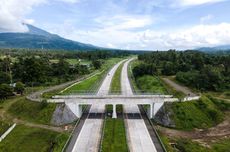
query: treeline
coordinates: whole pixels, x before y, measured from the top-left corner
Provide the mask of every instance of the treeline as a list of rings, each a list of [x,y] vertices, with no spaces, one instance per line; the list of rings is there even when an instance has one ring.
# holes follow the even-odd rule
[[[92,70],[96,69],[100,69],[105,59],[113,57],[122,57],[128,55],[128,53],[120,52],[96,51],[90,52],[73,52],[57,51],[51,52],[53,51],[28,50],[4,49],[0,49],[0,99],[5,98],[16,93],[24,94],[23,93],[25,86],[36,86],[53,85],[70,80],[72,80],[82,75],[89,74]],[[65,60],[68,59],[85,59],[91,61],[92,64],[88,65],[83,65],[79,63],[71,64]],[[51,62],[53,58],[58,62]]]
[[[60,51],[50,50],[32,49],[0,49],[0,54],[5,55],[9,55],[12,57],[16,57],[35,56],[43,56],[49,59],[53,59],[70,58],[75,58],[91,60],[106,59],[114,57],[122,57],[127,56],[131,54],[133,54],[133,52],[125,51],[119,51],[121,50],[113,51],[100,51],[102,50],[94,51]]]
[[[139,76],[147,74],[154,75],[165,75],[167,76],[176,75],[176,80],[185,84],[185,85],[193,87],[202,91],[211,90],[215,91],[219,91],[227,89],[230,89],[230,54],[218,55],[220,54],[209,54],[196,51],[187,51],[181,52],[173,50],[170,50],[165,52],[154,52],[142,54],[138,56],[138,59],[143,62],[134,68],[133,72],[135,76]]]

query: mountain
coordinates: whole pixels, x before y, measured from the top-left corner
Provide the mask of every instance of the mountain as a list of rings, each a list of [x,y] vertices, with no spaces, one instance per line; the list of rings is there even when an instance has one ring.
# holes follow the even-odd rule
[[[220,45],[222,46],[210,47],[206,47],[198,48],[197,50],[208,52],[215,51],[225,51],[230,50],[230,45]]]
[[[24,24],[29,28],[28,32],[24,33],[0,33],[0,48],[23,48],[42,49],[40,48],[49,49],[68,50],[82,50],[80,51],[89,50],[97,50],[104,49],[90,44],[81,43],[76,41],[69,40],[61,37],[55,34],[52,34],[44,30],[38,28],[34,26],[28,24]]]

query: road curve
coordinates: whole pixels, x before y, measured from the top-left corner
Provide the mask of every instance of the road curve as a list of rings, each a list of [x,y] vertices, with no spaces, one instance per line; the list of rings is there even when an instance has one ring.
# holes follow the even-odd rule
[[[98,152],[99,148],[100,141],[102,129],[103,119],[97,118],[89,119],[88,117],[85,122],[76,141],[74,146],[72,152]],[[124,60],[115,65],[109,72],[106,76],[102,83],[101,87],[99,89],[97,94],[102,96],[108,94],[109,92],[110,86],[112,79],[113,75],[114,77],[115,72],[119,66]],[[90,113],[104,113],[105,109],[105,107],[100,105],[92,105],[90,111]]]
[[[147,128],[143,119],[125,119],[126,122],[127,138],[130,152],[155,152],[157,151],[153,143]],[[128,64],[135,58],[132,58],[125,62],[122,71],[121,79],[122,89],[122,94],[125,95],[131,95],[133,94],[131,86],[129,81],[128,74]],[[137,105],[124,105],[124,112],[127,113],[140,113],[139,109]]]

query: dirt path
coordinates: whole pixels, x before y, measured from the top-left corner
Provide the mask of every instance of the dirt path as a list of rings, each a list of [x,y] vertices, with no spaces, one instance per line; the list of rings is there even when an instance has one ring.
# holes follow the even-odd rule
[[[224,121],[216,126],[213,127],[208,129],[197,129],[193,131],[184,131],[172,129],[167,128],[159,126],[156,127],[164,134],[171,138],[179,137],[180,138],[188,138],[201,143],[207,146],[211,143],[209,142],[213,142],[222,138],[229,138],[230,136],[230,112],[227,112]]]
[[[184,86],[178,84],[171,80],[167,78],[162,78],[165,82],[176,90],[182,92],[186,95],[190,95],[191,97],[196,96],[198,96],[194,93],[188,88]]]
[[[13,119],[13,122],[18,124],[22,124],[29,127],[32,127],[45,129],[57,132],[61,132],[60,133],[65,131],[63,127],[58,127],[46,125],[33,123],[18,119],[14,118],[16,119]]]

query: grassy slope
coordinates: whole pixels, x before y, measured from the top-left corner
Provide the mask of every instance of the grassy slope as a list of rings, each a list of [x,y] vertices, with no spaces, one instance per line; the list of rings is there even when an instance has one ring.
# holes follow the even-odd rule
[[[139,89],[140,90],[146,92],[156,93],[163,94],[167,94],[167,91],[162,84],[160,80],[160,78],[159,80],[156,76],[152,76],[146,75],[145,76],[139,77],[136,79],[136,83]]]
[[[63,94],[76,93],[82,93],[82,92],[87,90],[88,91],[95,92],[99,86],[99,82],[102,78],[104,74],[104,72],[101,73],[96,75],[90,78],[79,83],[64,91]]]
[[[10,124],[0,120],[0,136],[6,132],[4,131],[8,131],[6,130],[12,125]]]
[[[118,152],[116,151],[123,152],[128,152],[127,142],[126,141],[126,137],[124,121],[125,120],[117,118],[119,119],[106,118],[105,122],[104,135],[104,136],[102,144],[102,152]]]
[[[230,148],[230,138],[224,139],[222,139],[214,143],[210,143],[210,147],[208,148],[201,145],[197,142],[187,139],[179,138],[181,139],[175,138],[171,138],[167,137],[161,133],[160,135],[163,142],[168,152],[174,152],[178,151],[189,152],[229,152]],[[174,149],[170,144],[171,143],[172,143],[176,144]]]
[[[45,130],[45,129],[26,127],[22,125],[19,125],[15,127],[15,129],[1,142],[0,143],[0,152],[27,152],[47,152],[51,148],[53,143],[54,143],[54,152],[60,152],[66,141],[68,137],[66,134],[62,134]]]
[[[110,92],[112,93],[116,93],[120,94],[121,92],[121,74],[122,68],[124,64],[123,62],[118,68],[115,73],[112,79],[111,85],[110,88]]]
[[[113,59],[106,60],[101,69],[102,70],[104,70],[104,72],[101,72],[101,73],[94,76],[89,79],[86,80],[81,82],[82,83],[79,83],[75,85],[63,92],[63,94],[68,94],[72,92],[77,93],[82,93],[80,92],[84,91],[88,90],[86,91],[96,92],[99,86],[101,81],[102,81],[103,77],[107,72],[113,65],[121,60],[121,58],[111,58]]]
[[[56,107],[56,104],[47,103],[42,103],[34,102],[27,100],[24,98],[16,102],[9,108],[8,112],[12,114],[15,117],[29,121],[39,123],[46,124],[50,124],[51,119],[54,111]]]

